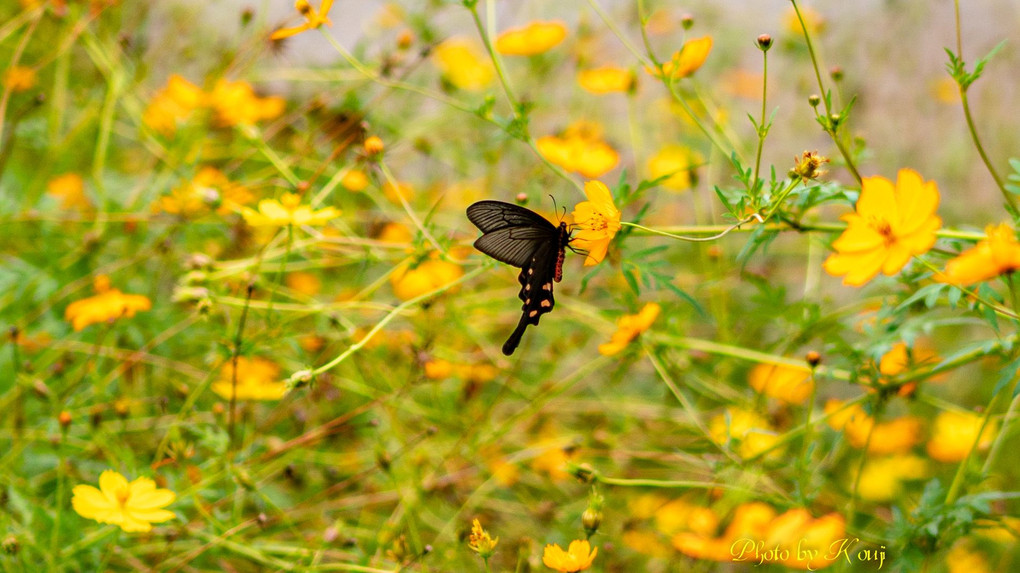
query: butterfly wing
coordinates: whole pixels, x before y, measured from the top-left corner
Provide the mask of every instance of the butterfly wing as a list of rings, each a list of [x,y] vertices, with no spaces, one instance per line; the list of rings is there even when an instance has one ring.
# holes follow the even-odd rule
[[[502,229],[528,227],[548,230],[550,236],[555,236],[557,230],[555,226],[543,217],[528,209],[514,204],[491,200],[485,200],[474,203],[467,208],[467,217],[484,233],[488,233]]]
[[[543,243],[535,252],[529,263],[523,267],[518,277],[521,287],[519,298],[523,301],[521,318],[516,328],[502,348],[504,355],[510,356],[517,347],[528,325],[538,325],[542,315],[551,311],[555,304],[553,288],[559,254],[562,249],[557,241]]]

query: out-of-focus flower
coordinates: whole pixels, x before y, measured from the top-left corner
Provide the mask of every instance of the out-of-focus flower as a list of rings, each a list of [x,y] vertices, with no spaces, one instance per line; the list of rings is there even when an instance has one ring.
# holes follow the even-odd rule
[[[617,92],[625,93],[633,90],[636,84],[636,78],[631,70],[615,66],[608,65],[579,71],[577,75],[578,82],[581,87],[592,94],[601,95]]]
[[[72,491],[72,508],[81,516],[98,522],[116,525],[126,532],[146,532],[151,531],[153,523],[161,523],[176,518],[175,513],[162,509],[175,501],[176,495],[169,489],[157,489],[154,481],[150,478],[140,477],[129,483],[124,475],[112,470],[106,470],[99,477],[99,489],[89,485],[76,485]]]
[[[896,274],[908,263],[912,256],[924,254],[933,246],[942,221],[935,213],[939,204],[939,193],[935,181],[925,182],[917,172],[910,169],[900,169],[896,183],[880,176],[863,178],[861,193],[854,212],[840,217],[848,223],[847,229],[832,244],[836,252],[828,257],[824,264],[825,271],[834,276],[844,276],[843,284],[860,287],[881,272],[889,276]]]
[[[797,508],[786,511],[771,521],[765,533],[764,540],[765,547],[779,547],[787,551],[775,551],[774,562],[793,568],[813,571],[832,565],[832,545],[845,538],[845,520],[841,515],[834,513],[815,518],[805,509]]]
[[[382,187],[383,195],[392,202],[400,204],[402,197],[404,201],[411,201],[414,197],[416,192],[413,186],[407,182],[396,182],[395,184],[388,181]]]
[[[572,214],[577,231],[574,237],[575,244],[581,249],[586,250],[587,254],[584,266],[592,266],[602,261],[607,253],[609,244],[621,227],[620,222],[621,214],[615,206],[611,193],[606,185],[598,181],[588,181],[585,186],[585,192],[588,200],[577,204]]]
[[[848,441],[854,448],[864,448],[867,443],[868,452],[872,454],[905,454],[921,441],[922,423],[917,417],[905,416],[876,424],[873,417],[869,416],[859,403],[843,410],[843,404],[838,400],[829,400],[824,407],[826,414],[832,414],[828,419],[827,424],[834,429],[844,431]]]
[[[588,122],[578,122],[567,128],[561,136],[542,136],[535,141],[538,151],[550,162],[570,172],[575,172],[589,178],[597,178],[615,168],[619,161],[619,154],[602,139],[597,127]]]
[[[711,50],[713,41],[709,35],[703,37],[689,40],[684,43],[680,50],[673,54],[670,60],[661,64],[660,68],[645,67],[645,71],[652,76],[668,80],[676,80],[690,76],[698,70],[705,62]]]
[[[85,193],[84,181],[82,177],[75,173],[69,173],[52,178],[47,184],[47,193],[61,201],[61,208],[66,209],[74,209],[87,210],[92,207],[90,202]]]
[[[598,345],[599,354],[607,356],[612,356],[622,351],[626,346],[643,332],[648,330],[659,314],[661,309],[657,303],[647,303],[637,315],[624,315],[617,320],[617,331],[613,334],[611,342]]]
[[[881,358],[878,364],[880,376],[878,384],[883,386],[895,383],[895,377],[914,368],[921,368],[934,366],[938,360],[938,356],[932,349],[922,342],[916,343],[913,348],[909,348],[906,343],[901,341],[897,343],[886,353]],[[896,394],[905,397],[911,395],[916,389],[918,383],[913,382],[902,385]]]
[[[654,514],[656,529],[671,537],[682,530],[704,535],[712,535],[718,528],[720,519],[716,512],[710,508],[694,504],[684,499],[675,499],[664,504],[656,510]]]
[[[286,381],[280,380],[280,367],[275,363],[267,359],[259,357],[251,358],[237,357],[237,370],[236,400],[281,400],[286,393]],[[221,369],[219,379],[211,385],[211,390],[224,399],[230,400],[233,387],[234,369],[233,362],[229,361]]]
[[[955,80],[950,77],[944,75],[929,84],[933,98],[940,103],[950,105],[957,105],[960,101],[960,96],[959,87]]]
[[[188,120],[195,111],[203,107],[206,102],[206,97],[202,89],[180,76],[175,74],[170,76],[165,87],[158,91],[143,112],[143,123],[152,129],[165,135],[171,135],[177,130],[177,124]]]
[[[310,272],[299,271],[288,273],[285,278],[285,285],[296,292],[306,296],[314,296],[321,291],[322,283],[318,276]]]
[[[283,98],[275,96],[263,98],[257,97],[251,85],[243,81],[230,81],[221,78],[207,97],[218,124],[223,126],[250,125],[262,120],[275,118],[282,114],[285,108],[285,102]]]
[[[317,13],[307,0],[295,0],[295,9],[307,20],[301,25],[294,27],[278,29],[271,35],[270,39],[275,41],[290,37],[308,30],[318,28],[323,25],[332,27],[332,23],[328,17],[328,13],[334,0],[323,0]]]
[[[355,169],[350,169],[341,179],[341,184],[348,190],[356,192],[362,191],[369,186],[369,179],[363,170]]]
[[[591,548],[588,540],[575,540],[570,543],[568,550],[564,551],[558,544],[550,544],[545,547],[543,555],[543,562],[547,567],[563,573],[573,573],[587,569],[591,566],[597,554],[598,548]]]
[[[478,519],[474,519],[472,523],[472,528],[469,539],[469,547],[486,560],[492,556],[499,541],[498,537],[492,538],[488,532],[483,529]]]
[[[862,499],[877,503],[881,503],[899,499],[903,491],[903,481],[924,479],[928,473],[927,461],[917,456],[911,455],[896,455],[881,458],[869,458],[866,462],[859,480],[854,479],[858,484],[857,495]]]
[[[409,243],[413,240],[415,236],[407,226],[396,222],[390,222],[383,225],[375,239],[382,242],[389,243]]]
[[[1006,223],[998,225],[990,225],[986,227],[986,239],[978,242],[976,246],[961,253],[946,264],[945,273],[936,278],[941,281],[952,284],[965,286],[994,278],[1002,274],[1010,273],[1020,269],[1020,244],[1017,240],[1015,232]]]
[[[997,432],[997,427],[995,423],[990,421],[981,432],[983,420],[981,416],[968,412],[944,411],[939,413],[935,420],[931,438],[927,444],[927,452],[933,459],[943,462],[958,462],[964,460],[977,440],[977,450],[985,450],[989,448]]]
[[[992,569],[989,564],[987,559],[981,552],[975,551],[971,544],[962,539],[954,544],[945,556],[945,563],[948,573],[991,573]]]
[[[728,444],[743,458],[753,458],[766,451],[770,451],[770,457],[778,456],[780,452],[779,448],[773,449],[778,438],[771,429],[768,421],[760,415],[750,410],[730,407],[726,411],[715,416],[711,419],[708,426],[711,439],[721,446]]]
[[[390,276],[390,281],[394,294],[401,300],[406,301],[436,290],[458,280],[463,274],[463,269],[459,265],[443,260],[431,259],[424,261],[412,268],[407,265],[397,268]]]
[[[318,226],[323,225],[340,215],[340,211],[331,206],[315,211],[308,205],[301,204],[301,198],[298,194],[285,193],[280,200],[266,199],[259,202],[257,211],[246,207],[242,209],[242,215],[248,224],[254,226],[268,226],[305,225]]]
[[[672,537],[672,543],[675,548],[685,555],[696,558],[724,562],[730,562],[735,557],[730,552],[736,540],[747,540],[752,543],[763,539],[769,525],[775,517],[776,513],[772,506],[759,502],[749,502],[738,506],[730,523],[721,536],[715,537],[709,534],[690,532],[681,532]]]
[[[402,24],[406,21],[406,14],[404,9],[398,2],[386,2],[380,9],[375,18],[375,22],[380,28],[385,30],[394,28]]]
[[[453,364],[446,360],[441,358],[437,359],[435,358],[429,360],[424,363],[424,371],[426,378],[433,380],[441,380],[450,377],[453,373],[454,369]]]
[[[65,310],[65,319],[71,321],[74,331],[79,331],[92,324],[102,323],[124,317],[133,317],[137,311],[146,311],[151,309],[151,301],[143,295],[125,294],[117,289],[111,288],[109,278],[104,275],[98,275],[94,280],[94,290],[98,293],[94,296],[72,302]]]
[[[797,368],[784,365],[763,363],[755,366],[750,372],[748,377],[750,386],[757,391],[790,404],[802,404],[811,394],[814,388],[814,383],[808,368]]]
[[[703,162],[703,158],[696,152],[684,146],[675,144],[670,144],[665,146],[648,160],[647,165],[650,179],[654,180],[665,177],[659,184],[665,188],[674,191],[684,191],[690,188],[696,179],[695,169]]]
[[[725,73],[721,79],[721,86],[724,91],[732,95],[746,99],[757,100],[762,97],[763,81],[763,77],[762,73],[740,68]]]
[[[27,91],[36,85],[36,71],[32,68],[21,66],[12,66],[5,71],[3,75],[3,86],[12,93]]]
[[[516,56],[530,56],[544,53],[561,43],[567,37],[567,27],[560,21],[534,21],[523,27],[507,30],[498,36],[495,43],[495,49],[502,54]]]
[[[385,148],[385,144],[381,138],[373,135],[365,139],[363,146],[365,153],[369,155],[376,155],[382,153]]]
[[[799,36],[803,34],[805,26],[810,36],[815,36],[824,31],[826,25],[826,21],[822,15],[815,10],[808,7],[799,6],[801,15],[804,21],[804,27],[802,27],[800,20],[797,15],[797,11],[792,7],[787,10],[784,19],[784,27],[787,32],[792,35]]]
[[[642,529],[630,529],[623,532],[621,538],[623,544],[629,548],[639,553],[653,557],[663,559],[669,559],[673,554],[673,550],[661,540],[661,535],[653,531]]]
[[[217,214],[224,215],[237,210],[253,201],[254,195],[247,187],[232,181],[218,169],[209,166],[201,168],[191,181],[172,190],[170,194],[160,197],[153,205],[153,210],[180,215],[194,215],[214,208]]]
[[[476,48],[471,44],[463,40],[451,39],[443,42],[434,49],[434,62],[448,82],[457,88],[469,91],[481,91],[491,83],[494,77],[495,73],[490,62],[480,57]]]

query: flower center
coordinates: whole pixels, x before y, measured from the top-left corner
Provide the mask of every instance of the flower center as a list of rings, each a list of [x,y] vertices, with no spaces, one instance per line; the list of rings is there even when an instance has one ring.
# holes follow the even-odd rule
[[[130,497],[130,490],[127,488],[122,488],[117,491],[115,495],[118,502],[121,507],[126,506],[127,502]]]
[[[870,217],[868,222],[870,226],[884,237],[886,247],[896,242],[896,239],[890,223],[883,219],[875,217]]]

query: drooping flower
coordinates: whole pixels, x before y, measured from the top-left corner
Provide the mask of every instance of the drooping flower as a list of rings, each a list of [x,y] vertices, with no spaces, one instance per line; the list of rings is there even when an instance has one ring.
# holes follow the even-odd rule
[[[646,67],[645,71],[652,76],[668,80],[676,80],[690,76],[704,64],[712,48],[713,40],[709,35],[703,37],[689,40],[684,43],[680,50],[674,53],[669,61],[662,63],[659,68]]]
[[[334,0],[323,0],[317,13],[307,0],[295,0],[295,9],[307,20],[301,25],[294,27],[278,29],[269,38],[274,41],[279,40],[296,35],[305,31],[318,28],[323,25],[331,27],[332,23],[328,17],[328,13]]]
[[[469,547],[486,560],[492,556],[499,541],[498,537],[492,538],[488,532],[482,528],[479,519],[474,519],[472,523],[472,528],[469,539]]]
[[[340,211],[331,206],[315,211],[310,206],[301,204],[301,198],[298,194],[285,193],[280,200],[266,199],[259,202],[257,211],[246,207],[242,208],[242,215],[248,224],[254,226],[269,226],[304,225],[319,226],[324,224],[340,215]]]
[[[637,315],[624,315],[617,320],[617,331],[613,334],[611,342],[598,345],[599,354],[607,356],[612,356],[622,351],[626,346],[643,332],[648,330],[659,314],[661,309],[657,303],[647,303]]]
[[[287,383],[280,379],[280,367],[276,363],[261,357],[249,358],[241,356],[237,358],[236,379],[236,400],[281,400],[286,393],[287,389]],[[234,368],[233,361],[227,361],[222,368],[218,380],[211,385],[211,390],[224,399],[229,400],[234,386]]]
[[[457,88],[469,91],[480,91],[490,84],[495,76],[494,70],[490,62],[480,57],[474,45],[460,39],[450,39],[441,43],[433,52],[434,62],[448,82]]]
[[[560,21],[534,21],[523,27],[507,30],[498,36],[495,43],[495,49],[503,55],[522,56],[530,56],[546,52],[561,43],[567,37],[567,27]]]
[[[87,210],[91,208],[91,204],[85,193],[84,179],[76,173],[68,173],[53,178],[47,184],[47,194],[59,199],[61,202],[61,208],[66,209],[72,209]]]
[[[943,462],[958,462],[964,460],[977,440],[977,450],[985,450],[989,448],[997,432],[996,423],[990,422],[981,430],[983,421],[981,416],[968,412],[944,411],[939,413],[935,420],[932,436],[927,445],[927,452],[933,459]]]
[[[619,154],[601,138],[601,127],[591,122],[582,121],[572,124],[559,136],[551,135],[538,138],[535,143],[538,151],[550,162],[570,172],[575,172],[589,178],[597,178],[615,168],[619,161]]]
[[[133,317],[137,311],[146,311],[151,309],[151,301],[143,295],[125,294],[116,288],[111,288],[109,278],[103,274],[95,277],[93,285],[97,295],[73,302],[65,310],[65,319],[71,321],[74,331],[79,331],[92,324],[102,323],[124,317]]]
[[[597,554],[598,548],[591,548],[588,540],[575,540],[570,543],[568,550],[564,551],[558,544],[550,544],[545,547],[543,555],[543,562],[547,567],[563,573],[573,573],[587,569],[591,566]]]
[[[855,212],[844,215],[842,219],[848,223],[847,229],[832,244],[836,252],[828,257],[824,264],[825,271],[834,276],[844,276],[843,284],[860,287],[881,272],[890,277],[901,270],[913,256],[925,253],[934,245],[942,220],[935,214],[940,200],[935,181],[924,181],[919,173],[910,169],[900,169],[896,183],[880,176],[863,178],[862,188]]]
[[[262,120],[273,119],[282,114],[285,108],[285,100],[277,96],[262,98],[257,96],[249,83],[242,81],[229,81],[221,78],[216,83],[213,89],[207,96],[207,100],[215,115],[216,122],[221,126],[250,125]]]
[[[989,225],[986,229],[987,238],[949,261],[946,265],[945,273],[937,278],[943,282],[964,286],[994,278],[1000,275],[1014,272],[1020,268],[1020,246],[1015,233],[1006,223],[998,225]]]
[[[611,193],[606,185],[598,181],[588,181],[585,186],[585,192],[588,200],[577,204],[572,214],[577,231],[574,236],[574,240],[578,247],[588,252],[584,266],[592,266],[602,261],[607,253],[609,244],[621,227],[620,220],[621,215],[614,203]]]
[[[20,92],[30,90],[36,83],[36,71],[32,68],[21,66],[12,66],[4,72],[2,81],[5,88],[12,92]]]
[[[757,391],[789,404],[802,404],[811,394],[814,388],[813,379],[808,368],[798,368],[777,364],[762,363],[755,366],[748,375],[749,385]]]
[[[89,485],[78,485],[73,488],[72,507],[80,516],[99,522],[116,525],[126,532],[149,532],[152,528],[152,523],[161,523],[176,518],[175,514],[163,508],[174,502],[176,495],[169,489],[157,489],[154,481],[150,478],[140,477],[129,483],[124,475],[112,470],[106,470],[99,477],[99,489]]]
[[[430,259],[422,262],[413,268],[407,265],[397,268],[390,276],[390,281],[394,294],[401,300],[406,301],[436,290],[457,280],[464,274],[461,266],[450,262],[438,259]]]
[[[579,71],[577,75],[578,82],[581,87],[592,94],[600,95],[617,92],[627,92],[633,89],[636,83],[636,78],[631,70],[609,65]]]
[[[647,165],[650,179],[654,180],[665,177],[659,184],[665,188],[674,191],[683,191],[689,189],[696,178],[695,170],[703,161],[702,157],[696,152],[684,146],[675,144],[670,144],[665,146],[649,159]]]

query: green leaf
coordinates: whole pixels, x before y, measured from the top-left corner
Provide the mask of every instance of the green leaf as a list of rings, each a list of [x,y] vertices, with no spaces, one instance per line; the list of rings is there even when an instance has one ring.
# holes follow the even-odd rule
[[[1019,356],[1000,370],[999,377],[993,390],[993,394],[997,394],[1007,386],[1015,378],[1017,373],[1020,368],[1020,357]],[[1016,397],[1017,390],[1014,390],[1013,398]]]

